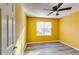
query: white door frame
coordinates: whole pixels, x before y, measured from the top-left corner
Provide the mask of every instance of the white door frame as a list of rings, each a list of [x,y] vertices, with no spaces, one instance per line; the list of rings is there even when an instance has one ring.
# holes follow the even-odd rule
[[[13,39],[13,44],[12,44],[7,47],[7,31],[8,29],[6,28],[7,26],[6,25],[9,25],[6,23],[7,22],[6,17],[10,11],[8,10],[8,6],[6,5],[6,3],[2,3],[2,4],[0,4],[0,7],[2,11],[1,11],[2,14],[1,14],[2,17],[1,17],[2,19],[1,19],[1,25],[3,26],[1,27],[2,31],[1,31],[2,33],[1,33],[1,54],[5,55],[6,54],[7,55],[7,54],[10,54],[9,52],[9,49],[13,49],[14,46],[15,45],[15,7],[13,7],[14,8],[14,12],[12,12],[12,17],[14,17],[14,21],[12,20],[13,23],[12,26],[14,25],[14,27],[12,27],[12,29],[14,32],[13,32],[14,34],[12,34],[13,37],[12,38]],[[11,54],[14,54],[14,52],[11,53]],[[13,5],[14,6],[14,4]],[[13,19],[13,18],[12,18]],[[5,23],[4,22],[5,22]],[[14,39],[13,38],[14,38]]]
[[[1,7],[0,9],[0,55],[1,53]]]

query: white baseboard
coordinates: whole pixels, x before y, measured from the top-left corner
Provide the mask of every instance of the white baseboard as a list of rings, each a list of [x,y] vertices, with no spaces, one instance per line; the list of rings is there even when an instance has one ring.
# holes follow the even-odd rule
[[[55,40],[57,41],[50,41],[38,42],[31,42],[26,44],[29,44],[39,43],[43,43],[54,42],[59,42],[59,40]]]
[[[68,44],[61,41],[59,41],[59,42],[64,44],[78,51],[79,51],[79,49]]]

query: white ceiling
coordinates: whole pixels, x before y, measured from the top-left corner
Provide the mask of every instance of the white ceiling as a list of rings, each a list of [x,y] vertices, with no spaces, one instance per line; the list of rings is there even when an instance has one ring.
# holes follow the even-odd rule
[[[60,8],[72,7],[72,9],[70,10],[59,12],[60,15],[58,16],[52,14],[48,16],[46,15],[50,12],[52,11],[44,10],[44,8],[49,9],[50,9],[54,6],[58,4],[59,3],[26,3],[24,4],[23,5],[24,9],[27,15],[30,16],[37,17],[41,17],[54,18],[62,18],[62,17],[70,14],[74,12],[79,11],[79,3],[64,3]]]

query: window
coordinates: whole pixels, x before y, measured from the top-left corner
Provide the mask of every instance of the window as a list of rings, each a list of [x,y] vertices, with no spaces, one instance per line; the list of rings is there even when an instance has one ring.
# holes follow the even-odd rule
[[[51,22],[36,22],[36,30],[37,36],[50,36],[51,34]]]

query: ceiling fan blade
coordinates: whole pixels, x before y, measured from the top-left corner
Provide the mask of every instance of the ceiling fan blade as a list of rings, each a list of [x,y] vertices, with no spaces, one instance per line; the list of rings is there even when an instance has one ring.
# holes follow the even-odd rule
[[[59,11],[70,10],[73,8],[71,7],[67,7],[69,8],[64,8],[57,10]]]
[[[50,12],[47,16],[48,16],[54,12]]]
[[[59,3],[57,7],[60,8],[60,6],[64,3]]]

